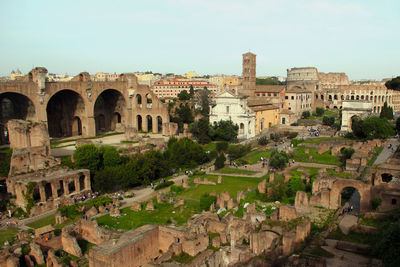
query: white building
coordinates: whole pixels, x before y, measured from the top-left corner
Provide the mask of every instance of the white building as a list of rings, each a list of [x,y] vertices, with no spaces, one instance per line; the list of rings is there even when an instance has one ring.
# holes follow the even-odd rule
[[[218,122],[222,120],[230,120],[239,126],[238,139],[247,139],[255,136],[255,114],[247,105],[247,101],[245,96],[238,96],[226,91],[224,91],[215,96],[214,101],[215,104],[210,108],[210,123],[213,124]]]

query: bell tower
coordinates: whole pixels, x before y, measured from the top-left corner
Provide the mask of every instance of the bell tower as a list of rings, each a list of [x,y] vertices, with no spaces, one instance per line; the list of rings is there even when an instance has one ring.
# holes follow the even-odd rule
[[[243,93],[247,94],[248,95],[253,95],[256,88],[256,55],[250,52],[243,54],[242,71],[242,77],[243,81],[242,83],[243,89]]]

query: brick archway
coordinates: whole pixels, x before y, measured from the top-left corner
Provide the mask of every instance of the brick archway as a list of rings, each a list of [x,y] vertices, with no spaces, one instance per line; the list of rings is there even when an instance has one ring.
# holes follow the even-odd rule
[[[359,192],[360,196],[360,212],[362,213],[367,211],[370,209],[371,195],[371,185],[365,183],[361,181],[355,180],[341,179],[337,179],[332,185],[330,192],[330,205],[329,205],[331,209],[338,209],[341,205],[341,194],[344,188],[349,187],[353,187]]]

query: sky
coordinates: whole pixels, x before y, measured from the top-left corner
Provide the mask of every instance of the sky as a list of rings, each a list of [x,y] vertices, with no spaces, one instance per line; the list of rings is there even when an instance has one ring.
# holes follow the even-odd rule
[[[85,70],[93,74],[100,71],[114,73],[145,71],[182,74],[192,70],[202,74],[222,74],[242,75],[242,54],[249,51],[257,55],[257,76],[285,76],[288,68],[313,66],[322,72],[344,72],[352,79],[381,79],[400,75],[400,1],[396,0],[139,0],[68,0],[0,0],[0,76],[8,76],[12,69],[20,69],[24,74],[38,66],[46,67],[50,73],[75,75]]]

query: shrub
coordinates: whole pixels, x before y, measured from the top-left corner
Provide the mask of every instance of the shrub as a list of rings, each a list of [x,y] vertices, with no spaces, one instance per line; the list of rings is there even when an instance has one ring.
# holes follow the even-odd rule
[[[217,157],[214,164],[216,170],[220,169],[224,167],[226,158],[225,157],[223,153],[222,153],[218,156]]]
[[[242,145],[238,144],[240,145],[230,145],[228,148],[228,153],[230,160],[234,160],[239,158],[247,154],[251,150],[251,146],[249,145]]]
[[[340,160],[343,164],[344,165],[346,164],[346,160],[351,158],[352,156],[355,152],[356,151],[352,148],[347,148],[343,147],[340,151],[341,153]]]
[[[174,184],[174,182],[172,181],[166,181],[162,183],[160,183],[156,186],[154,190],[156,190],[156,191]]]
[[[267,137],[268,136],[262,136],[257,140],[258,142],[258,144],[264,146],[268,144],[269,140]]]
[[[318,107],[316,109],[316,115],[318,116],[322,116],[324,113],[324,108]]]
[[[269,163],[270,166],[277,169],[283,169],[285,168],[287,164],[289,159],[287,154],[283,151],[279,152],[277,150],[273,150],[271,154],[270,160]]]
[[[378,198],[375,198],[371,200],[372,209],[374,210],[374,211],[378,209],[378,208],[381,204],[382,203],[382,199]]]
[[[216,201],[216,197],[215,196],[207,195],[209,194],[204,194],[200,199],[200,209],[203,210],[208,211],[211,205],[212,204]]]
[[[78,210],[77,205],[71,205],[69,206],[63,206],[59,208],[58,207],[58,211],[60,211],[61,215],[73,220],[78,217],[81,216],[82,213]]]
[[[335,122],[335,118],[334,117],[324,116],[322,121],[323,123],[323,125],[332,126],[333,126]]]
[[[309,118],[311,116],[310,111],[304,111],[302,114],[302,118],[305,119]]]

